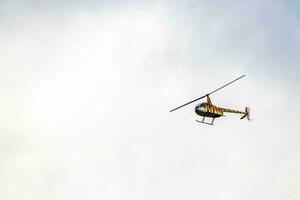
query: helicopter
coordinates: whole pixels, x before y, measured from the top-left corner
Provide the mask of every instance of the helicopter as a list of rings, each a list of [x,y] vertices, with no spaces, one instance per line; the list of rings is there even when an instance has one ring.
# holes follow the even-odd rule
[[[240,114],[242,115],[240,119],[244,119],[245,118],[249,120],[250,122],[250,108],[246,106],[244,111],[242,111],[225,108],[220,107],[213,105],[211,100],[210,95],[220,90],[225,87],[242,78],[246,76],[244,75],[241,76],[211,92],[203,96],[188,102],[169,111],[172,112],[180,108],[181,108],[206,97],[206,102],[204,102],[200,103],[195,106],[195,113],[200,116],[202,116],[202,120],[196,120],[197,122],[210,125],[214,125],[214,122],[215,118],[223,117],[225,112],[229,113],[233,113]],[[212,118],[211,122],[207,122],[206,123],[205,118]]]

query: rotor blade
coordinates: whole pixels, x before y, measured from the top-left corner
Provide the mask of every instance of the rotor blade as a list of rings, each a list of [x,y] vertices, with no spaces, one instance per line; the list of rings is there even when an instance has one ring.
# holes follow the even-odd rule
[[[213,91],[208,94],[209,95],[216,92],[221,89],[236,81],[246,76],[244,75],[240,76],[239,78],[237,78],[234,80],[228,83],[217,89]]]
[[[230,82],[215,90],[201,97],[191,101],[187,103],[175,108],[169,111],[172,112],[187,105],[203,98],[208,96],[217,91],[223,88],[236,81],[246,76],[244,75],[240,76],[239,78],[237,78]]]
[[[176,110],[189,104],[201,99],[209,95],[204,95],[206,96],[203,96],[194,100],[191,101],[187,103],[175,108],[169,111],[172,112]]]

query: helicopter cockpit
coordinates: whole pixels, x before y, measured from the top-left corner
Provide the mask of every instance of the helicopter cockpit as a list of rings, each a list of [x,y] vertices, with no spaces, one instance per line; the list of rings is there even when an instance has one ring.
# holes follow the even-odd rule
[[[210,105],[206,102],[202,102],[204,103],[200,103],[196,105],[195,110],[197,110],[205,112],[207,111],[206,108],[207,105]]]

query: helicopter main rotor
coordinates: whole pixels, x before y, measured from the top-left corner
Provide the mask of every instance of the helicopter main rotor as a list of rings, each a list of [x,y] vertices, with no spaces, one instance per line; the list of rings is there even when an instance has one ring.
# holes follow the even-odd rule
[[[221,87],[220,87],[217,89],[203,96],[193,100],[189,102],[175,108],[169,111],[170,112],[172,112],[187,105],[199,100],[209,96],[210,95],[227,86],[230,84],[231,84],[236,81],[246,76],[244,75],[241,76],[226,84]]]

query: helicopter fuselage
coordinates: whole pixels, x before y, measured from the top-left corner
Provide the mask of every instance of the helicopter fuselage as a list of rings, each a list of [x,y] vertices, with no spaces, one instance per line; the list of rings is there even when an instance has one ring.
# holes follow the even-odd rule
[[[220,108],[206,102],[202,103],[201,103],[197,105],[196,104],[195,110],[196,114],[204,117],[217,118],[223,116],[223,108]]]

